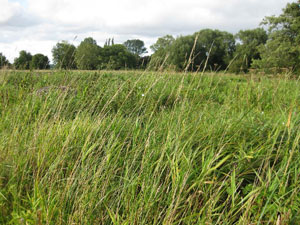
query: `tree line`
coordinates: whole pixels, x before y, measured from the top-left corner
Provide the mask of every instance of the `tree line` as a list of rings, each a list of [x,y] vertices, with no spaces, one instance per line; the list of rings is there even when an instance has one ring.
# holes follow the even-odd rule
[[[110,69],[114,70],[123,69],[145,69],[146,67],[155,70],[162,70],[167,69],[179,71],[199,71],[210,70],[217,71],[224,70],[237,73],[246,72],[252,69],[258,69],[267,72],[279,72],[282,70],[290,70],[296,72],[300,72],[300,0],[292,3],[288,3],[279,16],[275,16],[265,17],[261,24],[262,27],[254,29],[242,30],[234,35],[228,32],[224,31],[208,29],[204,29],[189,35],[175,37],[168,35],[161,37],[150,47],[153,53],[151,56],[144,56],[147,51],[143,41],[138,39],[128,40],[122,44],[115,44],[113,39],[108,39],[102,47],[91,37],[86,38],[76,47],[66,41],[59,42],[52,48],[52,54],[54,67],[60,69],[70,69],[93,70]],[[32,55],[24,50],[19,53],[19,57],[15,58],[13,65],[10,65],[4,54],[0,53],[0,67],[6,66],[10,66],[16,69],[50,69],[49,58],[41,54]]]

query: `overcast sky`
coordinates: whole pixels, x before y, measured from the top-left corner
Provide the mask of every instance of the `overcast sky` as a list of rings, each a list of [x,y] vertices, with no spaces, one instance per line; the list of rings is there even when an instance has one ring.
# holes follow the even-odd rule
[[[0,0],[0,51],[12,62],[22,49],[28,51],[33,54],[40,53],[46,54],[51,59],[51,50],[58,41],[65,40],[77,45],[86,37],[92,36],[101,47],[109,37],[114,37],[116,43],[122,43],[127,40],[137,38],[143,40],[148,48],[159,37],[169,34],[176,36],[190,34],[205,28],[218,29],[235,33],[242,29],[249,29],[256,28],[265,16],[272,15],[279,15],[288,2],[295,2],[291,0]]]

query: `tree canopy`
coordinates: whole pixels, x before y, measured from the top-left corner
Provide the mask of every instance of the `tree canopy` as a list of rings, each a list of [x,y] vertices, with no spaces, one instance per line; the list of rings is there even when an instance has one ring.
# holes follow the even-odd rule
[[[30,66],[33,69],[48,69],[50,68],[49,61],[48,57],[44,55],[39,53],[40,54],[35,54],[32,58],[32,60]]]
[[[147,53],[147,50],[143,41],[138,39],[131,39],[133,40],[128,40],[122,44],[127,48],[127,50],[130,52],[136,55],[140,56],[145,53]]]
[[[69,44],[67,41],[63,41],[58,43],[52,49],[53,60],[55,67],[61,69],[72,69],[76,68],[75,58],[75,54],[76,48],[73,44]]]
[[[0,52],[0,69],[6,66],[10,65],[10,64],[6,57]]]
[[[101,51],[101,54],[99,58],[100,63],[99,68],[100,69],[117,69],[115,70],[126,68],[135,68],[136,64],[137,64],[136,60],[136,56],[127,50],[127,49],[124,45],[118,44],[113,44],[115,45],[108,46],[104,46]]]
[[[78,69],[88,70],[92,70],[97,69],[97,67],[99,63],[99,57],[101,53],[101,47],[97,45],[97,43],[93,38],[89,37],[90,38],[85,38],[76,49],[75,58],[76,64]]]
[[[255,60],[253,64],[255,68],[267,69],[265,70],[272,69],[279,70],[283,68],[288,68],[299,71],[300,69],[300,0],[296,2],[292,3],[288,3],[285,9],[283,9],[283,13],[279,16],[275,16],[267,17],[263,20],[262,25],[268,26],[269,38],[266,44],[260,46],[259,51],[262,59]]]
[[[17,69],[30,69],[30,65],[32,60],[32,56],[31,53],[27,52],[24,50],[23,50],[19,52],[19,57],[15,58],[14,61],[14,67]]]
[[[150,48],[154,53],[155,54],[152,54],[149,64],[150,67],[156,69],[161,69],[165,67],[165,65],[170,64],[168,63],[167,63],[170,51],[170,49],[172,45],[175,41],[175,39],[173,36],[169,35],[165,35],[165,36],[158,38],[158,39],[155,44],[151,45]]]
[[[248,70],[252,65],[253,60],[257,60],[261,58],[260,57],[259,46],[263,45],[267,42],[268,36],[265,30],[261,28],[255,28],[257,29],[246,30],[242,30],[238,32],[235,36],[237,42],[236,46],[236,50],[234,54],[233,61],[230,65],[229,71],[237,73],[243,72],[247,72]]]
[[[156,50],[152,57],[150,65],[160,69],[162,65],[165,68],[170,68],[178,70],[184,70],[186,69],[194,71],[205,68],[215,70],[226,68],[235,50],[235,41],[233,35],[227,32],[217,30],[205,29],[190,35],[184,36],[180,36],[173,40],[172,36],[166,36],[160,39],[153,45],[151,49]]]
[[[155,52],[159,50],[165,49],[171,46],[175,40],[175,38],[171,35],[165,35],[165,36],[158,38],[158,39],[155,44],[151,45],[150,48],[153,52]]]

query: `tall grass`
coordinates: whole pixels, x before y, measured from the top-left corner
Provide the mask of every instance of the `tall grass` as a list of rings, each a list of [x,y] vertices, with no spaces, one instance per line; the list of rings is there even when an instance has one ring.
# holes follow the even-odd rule
[[[133,72],[60,72],[38,73],[34,72],[1,72],[0,77],[0,223],[5,224],[276,224],[295,224],[299,221],[300,193],[300,160],[299,143],[300,107],[299,103],[300,93],[299,82],[285,78],[256,78],[228,75]]]

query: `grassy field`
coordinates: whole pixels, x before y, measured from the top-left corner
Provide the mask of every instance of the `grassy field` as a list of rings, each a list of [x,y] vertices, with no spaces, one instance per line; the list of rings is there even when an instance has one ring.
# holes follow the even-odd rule
[[[300,128],[300,84],[296,79],[222,75],[138,72],[11,72],[1,71],[0,76],[0,224],[188,224],[297,224],[300,220],[300,154],[299,150]]]

